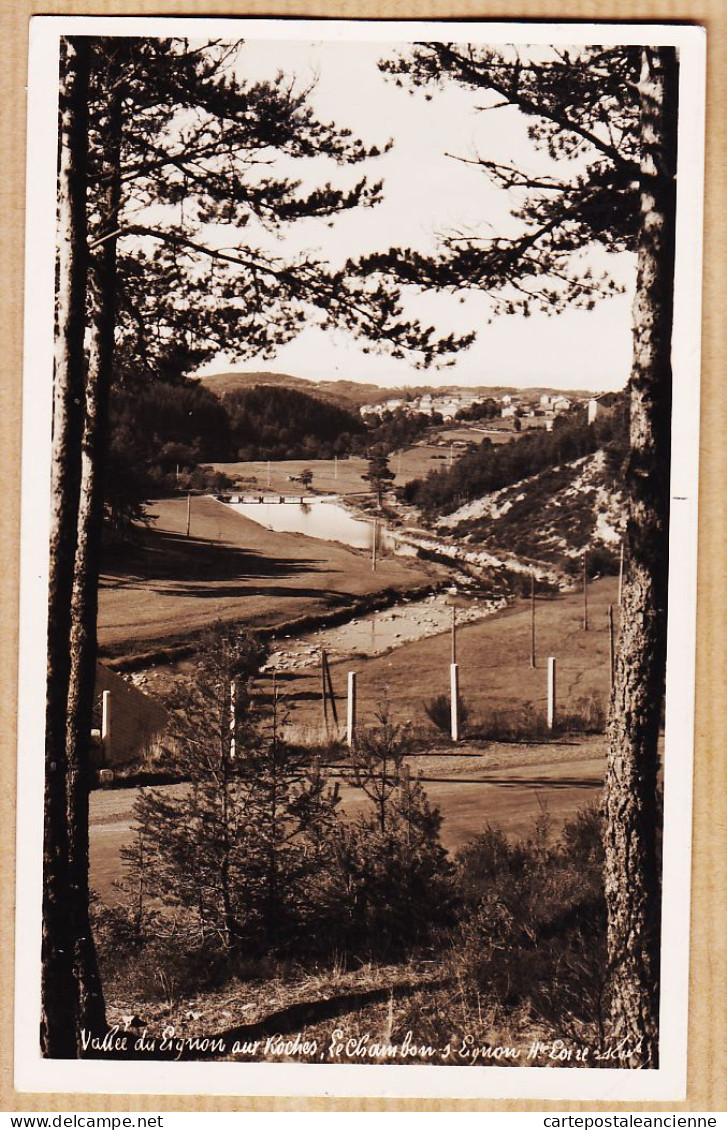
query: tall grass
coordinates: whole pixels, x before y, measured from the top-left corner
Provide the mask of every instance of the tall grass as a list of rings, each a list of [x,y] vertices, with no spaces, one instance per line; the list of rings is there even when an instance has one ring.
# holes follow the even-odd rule
[[[593,694],[579,699],[566,710],[557,711],[553,727],[549,728],[545,711],[541,708],[527,707],[495,709],[471,721],[468,728],[469,736],[479,740],[508,742],[531,741],[545,742],[555,740],[567,733],[601,733],[605,730],[606,718],[606,709],[600,698]]]

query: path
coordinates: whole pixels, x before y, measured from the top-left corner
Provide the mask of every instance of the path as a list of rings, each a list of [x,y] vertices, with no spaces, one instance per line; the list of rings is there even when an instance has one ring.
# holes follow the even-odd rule
[[[536,817],[546,809],[556,828],[582,808],[599,800],[605,762],[605,741],[599,737],[571,743],[532,746],[508,745],[469,746],[465,755],[446,753],[423,755],[411,759],[412,771],[423,774],[427,796],[443,814],[442,842],[449,851],[455,852],[490,823],[500,825],[513,839],[531,835]],[[137,789],[95,790],[91,796],[91,887],[107,902],[118,902],[121,896],[112,884],[122,876],[120,848],[131,841],[132,810]],[[344,783],[341,791],[343,810],[352,818],[368,804],[361,792]],[[170,786],[180,792],[185,786]]]

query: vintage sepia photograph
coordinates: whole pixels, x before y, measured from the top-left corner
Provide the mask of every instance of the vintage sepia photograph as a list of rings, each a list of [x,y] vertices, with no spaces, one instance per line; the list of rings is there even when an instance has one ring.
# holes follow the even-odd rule
[[[36,1091],[676,1099],[685,1093],[696,578],[704,31],[689,26],[34,17],[31,29],[19,741],[16,1087]]]

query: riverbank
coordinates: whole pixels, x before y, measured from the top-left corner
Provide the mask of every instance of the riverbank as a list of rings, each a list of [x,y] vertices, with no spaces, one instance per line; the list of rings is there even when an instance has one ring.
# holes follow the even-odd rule
[[[443,570],[411,559],[380,556],[374,573],[369,555],[332,541],[323,542],[301,534],[270,531],[209,497],[191,499],[190,536],[186,537],[187,499],[160,500],[147,508],[154,521],[150,527],[137,529],[135,541],[106,552],[99,590],[99,640],[101,659],[114,661],[168,659],[189,650],[195,639],[217,624],[237,624],[266,632],[286,625],[290,631],[307,630],[328,615],[354,616],[363,602],[383,596],[383,602],[428,591],[443,578]]]
[[[456,631],[460,692],[474,722],[502,711],[528,718],[545,710],[547,687],[547,658],[553,656],[557,662],[557,706],[562,712],[605,713],[610,687],[610,652],[608,608],[614,605],[614,623],[618,631],[617,580],[608,576],[588,586],[589,628],[583,631],[583,594],[573,593],[537,599],[536,605],[536,667],[531,666],[531,602],[522,599],[461,624]],[[411,721],[415,726],[428,725],[424,705],[437,695],[449,695],[451,648],[450,631],[442,631],[407,643],[370,655],[332,656],[330,666],[342,729],[345,722],[347,671],[357,671],[358,717],[361,724],[372,724],[384,703],[395,721]],[[320,741],[323,735],[319,673],[313,648],[309,662],[275,677],[284,696],[290,736],[301,740]],[[272,671],[257,680],[262,693],[271,693]]]

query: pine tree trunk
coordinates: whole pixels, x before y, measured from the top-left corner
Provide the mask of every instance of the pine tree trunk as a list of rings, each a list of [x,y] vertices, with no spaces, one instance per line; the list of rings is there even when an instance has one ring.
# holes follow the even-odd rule
[[[665,680],[667,604],[671,380],[678,62],[673,48],[644,48],[641,77],[641,227],[638,249],[638,280],[633,312],[633,361],[630,398],[630,450],[626,476],[628,505],[626,539],[628,570],[623,592],[620,642],[609,718],[606,793],[606,896],[608,912],[608,949],[612,980],[612,1038],[627,1039],[633,1051],[630,1066],[657,1066],[659,1025],[660,869],[658,850],[660,819],[657,785],[658,758],[657,749]]]
[[[69,849],[67,815],[66,709],[70,668],[70,616],[81,470],[79,453],[83,416],[85,304],[87,273],[86,208],[87,177],[89,48],[87,39],[74,39],[61,42],[60,116],[59,135],[57,299],[52,451],[45,773],[41,1050],[46,1057],[70,1057],[75,1055],[76,994],[72,965],[72,937],[69,916]]]
[[[97,126],[101,153],[100,172],[105,188],[101,203],[103,214],[94,240],[98,248],[92,257],[89,276],[90,316],[90,340],[85,402],[86,414],[81,453],[82,471],[71,622],[71,661],[67,722],[69,859],[70,863],[75,973],[78,989],[79,1027],[102,1032],[106,1027],[103,997],[89,919],[89,819],[90,745],[97,646],[98,587],[103,516],[104,478],[108,432],[108,403],[113,364],[116,311],[116,250],[120,195],[121,104],[118,72],[113,62],[104,78],[109,94]]]

